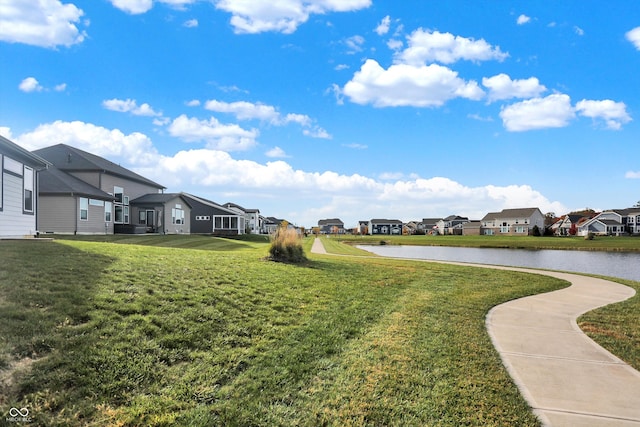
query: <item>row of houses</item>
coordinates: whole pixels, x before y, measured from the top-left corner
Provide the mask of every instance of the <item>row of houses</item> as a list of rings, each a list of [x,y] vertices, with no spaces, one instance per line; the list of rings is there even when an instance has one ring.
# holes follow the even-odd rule
[[[445,218],[425,218],[420,221],[403,222],[395,219],[375,219],[360,221],[353,232],[358,234],[379,235],[421,234],[442,235],[514,235],[551,234],[559,236],[567,236],[572,235],[585,236],[589,234],[602,235],[640,235],[640,205],[632,208],[608,210],[600,213],[569,214],[558,218],[551,218],[541,212],[539,208],[519,208],[487,213],[481,220],[470,220],[466,217],[451,215]],[[319,220],[317,231],[326,234],[340,234],[352,231],[344,229],[343,221],[337,218]]]
[[[198,234],[235,235],[247,233],[268,233],[275,230],[284,220],[271,217],[262,217],[258,209],[246,209],[235,203],[220,204],[186,192],[166,193],[164,186],[103,158],[64,144],[60,144],[29,152],[6,138],[0,137],[0,237],[21,237],[52,233],[67,234],[157,233],[166,234]]]

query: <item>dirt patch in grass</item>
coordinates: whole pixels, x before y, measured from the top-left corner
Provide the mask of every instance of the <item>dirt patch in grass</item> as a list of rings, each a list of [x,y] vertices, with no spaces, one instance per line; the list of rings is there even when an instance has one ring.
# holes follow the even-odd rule
[[[10,391],[14,385],[16,377],[20,376],[27,372],[35,361],[34,359],[27,357],[11,362],[9,362],[9,366],[4,369],[0,370],[0,405],[7,404],[6,400],[6,396],[8,396]]]

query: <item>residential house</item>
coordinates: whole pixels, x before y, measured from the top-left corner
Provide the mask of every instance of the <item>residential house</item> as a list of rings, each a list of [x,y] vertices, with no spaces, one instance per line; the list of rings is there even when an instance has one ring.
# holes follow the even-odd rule
[[[34,151],[34,153],[51,163],[58,170],[51,173],[63,182],[59,188],[49,188],[50,192],[43,193],[43,209],[38,218],[39,223],[44,224],[46,232],[93,234],[97,233],[128,232],[136,225],[138,219],[132,221],[130,201],[149,193],[162,193],[165,187],[134,172],[103,158],[64,144],[59,144]],[[68,190],[79,184],[70,180],[65,180],[59,171],[78,179],[95,188],[93,194],[86,190],[81,196],[71,191],[65,192],[64,186]],[[64,219],[68,216],[77,216],[77,227],[70,228],[69,222]],[[106,200],[105,193],[112,197],[112,202]]]
[[[462,217],[457,215],[451,215],[443,219],[438,220],[436,223],[436,228],[433,230],[440,234],[446,235],[453,234],[462,235],[462,225],[470,220],[466,217]]]
[[[544,230],[544,222],[545,218],[539,208],[521,208],[519,209],[504,209],[500,212],[492,212],[487,214],[481,221],[481,234],[488,235],[527,235],[532,234],[536,226],[541,234]]]
[[[370,219],[368,226],[369,230],[369,234],[374,235],[402,235],[403,222],[399,220],[379,219]]]
[[[6,138],[0,136],[0,238],[12,238],[33,237],[38,233],[37,220],[40,214],[39,197],[38,199],[39,174],[50,165],[46,160],[24,149]]]
[[[436,231],[438,222],[442,220],[442,218],[423,218],[421,222],[419,223],[418,224],[418,230],[419,232],[423,232],[425,234],[433,234],[435,229]],[[436,233],[437,235],[437,230]]]
[[[274,217],[265,217],[263,222],[264,226],[263,228],[263,232],[267,234],[273,234],[281,225],[285,220],[281,219],[278,219]]]
[[[624,209],[617,209],[604,211],[582,224],[578,228],[578,235],[585,236],[591,233],[601,235],[640,234],[640,207]]]
[[[578,226],[590,218],[585,216],[581,214],[568,214],[561,217],[555,222],[551,225],[550,229],[555,236],[565,236],[576,235],[578,231]]]
[[[189,200],[180,193],[150,193],[139,197],[130,201],[132,232],[137,233],[185,234],[191,234],[191,205]]]
[[[364,235],[369,234],[368,231],[369,221],[367,220],[360,220],[359,222],[358,220],[358,225],[355,231],[357,234]]]
[[[261,218],[259,209],[247,209],[237,204],[228,202],[222,206],[244,216],[244,221],[246,228],[246,232],[253,234],[258,234],[262,228]],[[245,231],[243,229],[243,234]]]
[[[409,221],[403,225],[403,234],[409,235],[413,235],[417,233],[418,227],[418,221]]]
[[[72,175],[66,173],[51,165],[47,170],[41,172],[39,193],[40,207],[42,213],[39,217],[38,226],[40,233],[46,234],[50,233],[67,234],[114,234],[113,207],[115,200],[114,196],[99,189]]]
[[[475,221],[473,220],[462,224],[462,235],[468,236],[469,235],[481,235],[481,221]]]
[[[245,234],[247,229],[245,212],[234,209],[230,209],[214,202],[188,193],[182,193],[183,197],[187,198],[191,206],[191,234],[211,234],[219,236],[238,235]]]
[[[318,226],[320,230],[320,233],[325,234],[345,234],[344,224],[341,220],[337,218],[331,219],[322,219],[318,221]]]

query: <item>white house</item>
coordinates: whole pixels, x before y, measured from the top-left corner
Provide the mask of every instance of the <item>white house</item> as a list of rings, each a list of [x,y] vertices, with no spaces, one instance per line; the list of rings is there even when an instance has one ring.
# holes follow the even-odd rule
[[[36,155],[24,149],[6,138],[0,136],[0,238],[13,238],[32,237],[37,234],[38,198],[38,176],[40,171],[45,169],[50,165],[47,161]]]
[[[578,227],[578,235],[585,236],[590,233],[601,235],[617,235],[629,233],[630,234],[640,234],[640,206],[633,208],[608,210],[600,213],[590,220],[585,222]]]

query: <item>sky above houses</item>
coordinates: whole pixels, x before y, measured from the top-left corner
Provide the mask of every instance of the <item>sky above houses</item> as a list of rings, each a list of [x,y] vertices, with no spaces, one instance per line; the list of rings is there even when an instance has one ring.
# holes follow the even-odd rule
[[[640,200],[640,9],[637,0],[537,2],[523,1],[325,0],[1,0],[0,5],[0,134],[30,150],[62,142],[107,158],[166,186],[168,192],[186,191],[221,203],[233,202],[303,226],[316,225],[319,219],[339,217],[348,228],[373,217],[412,220],[456,214],[476,219],[505,208],[536,207],[559,215],[582,208],[604,209],[629,207]]]

